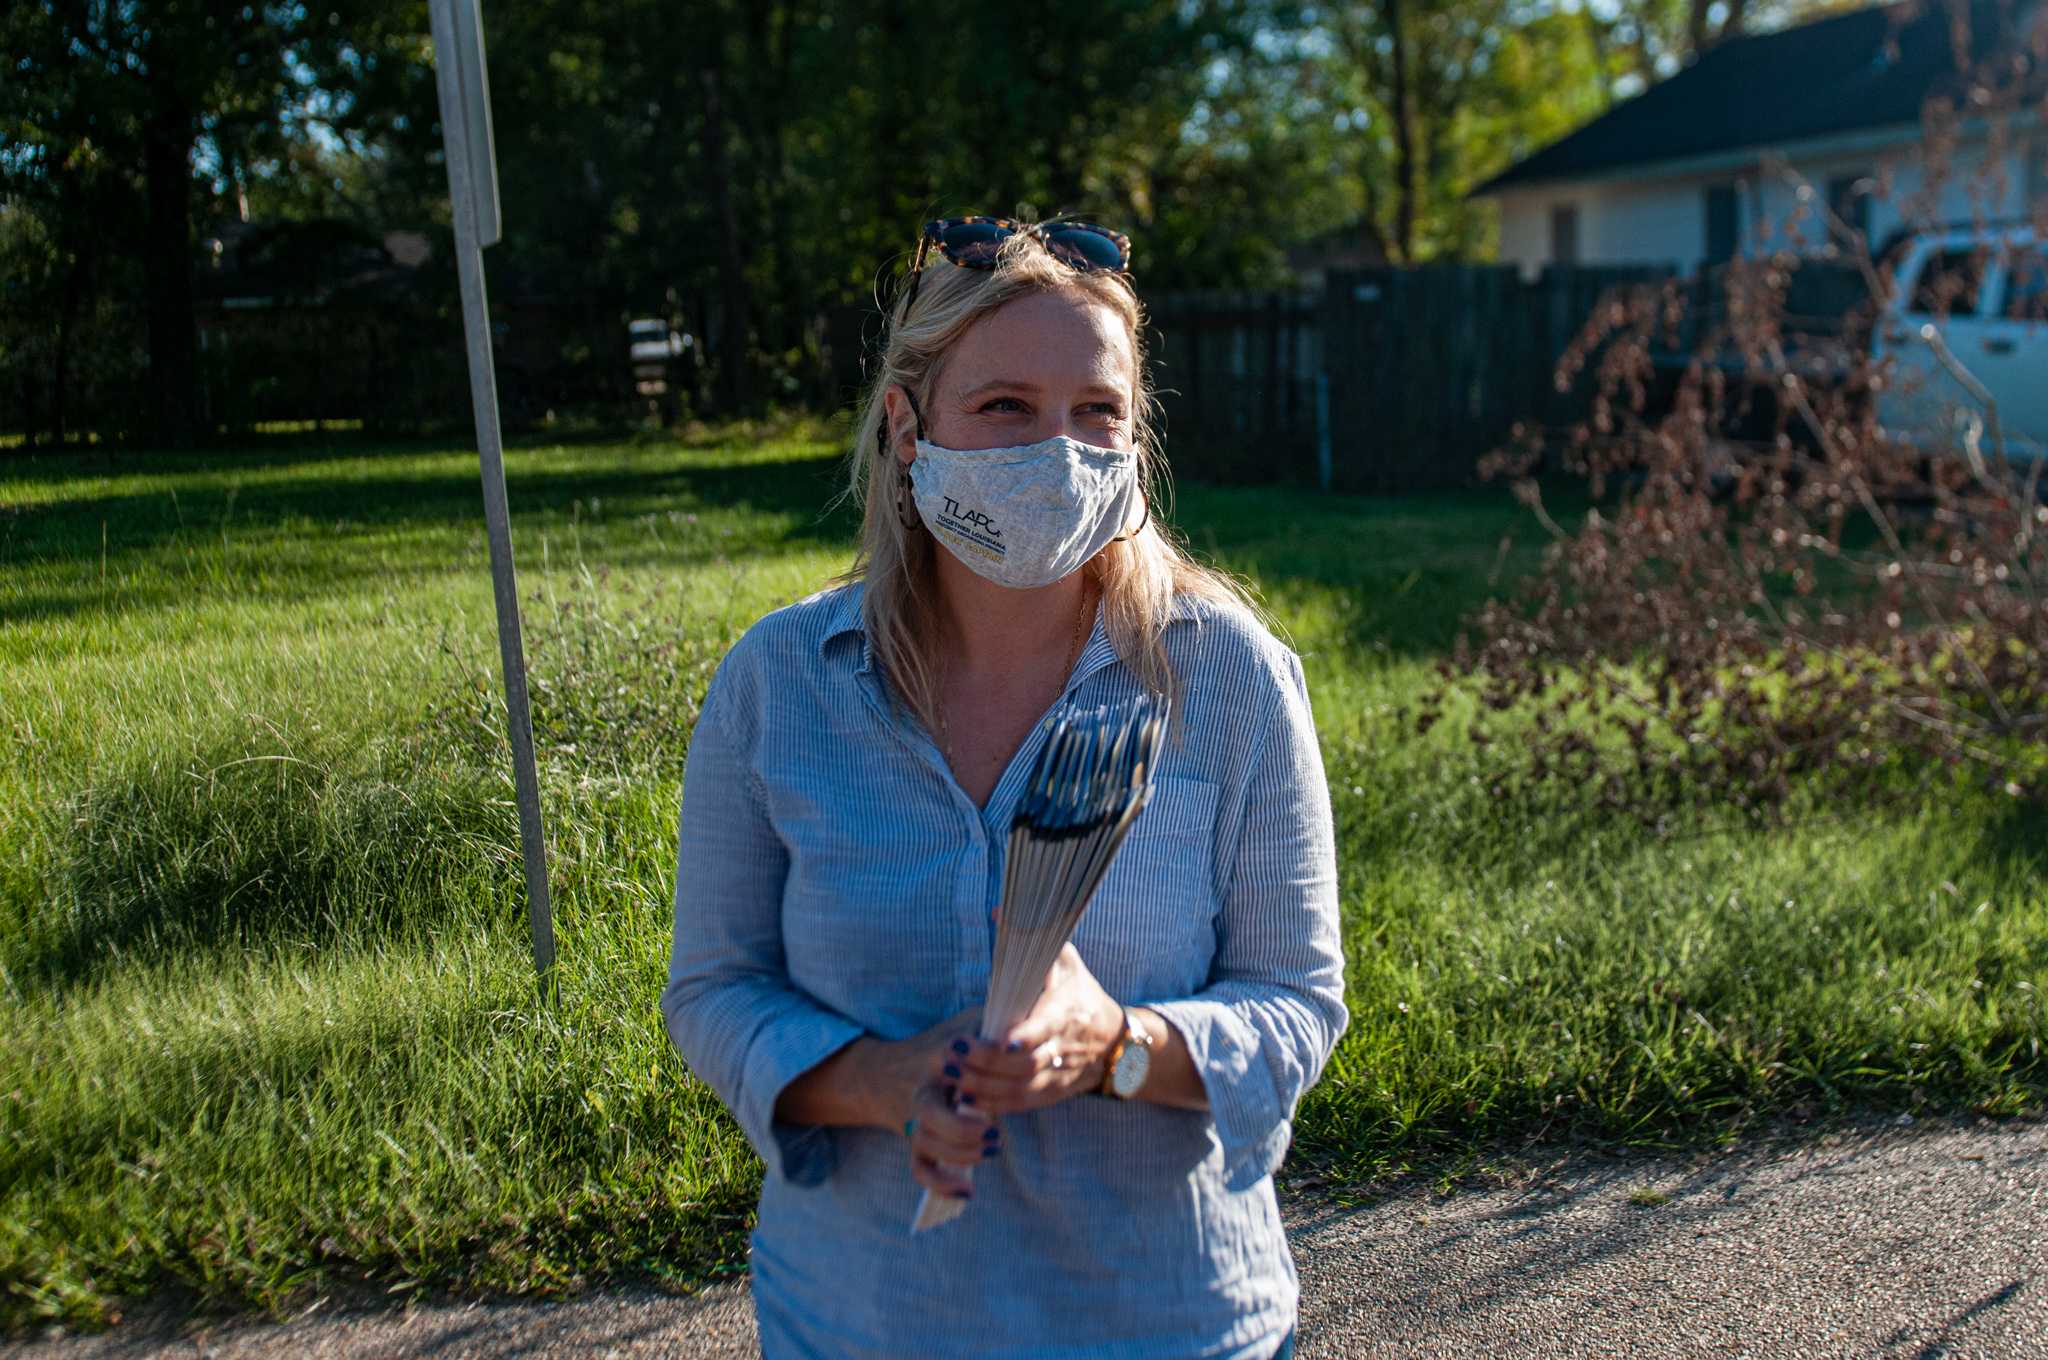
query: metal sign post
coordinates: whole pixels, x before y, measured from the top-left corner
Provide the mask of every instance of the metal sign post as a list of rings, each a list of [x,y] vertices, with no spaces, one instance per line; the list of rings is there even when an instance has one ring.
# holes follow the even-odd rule
[[[439,101],[453,213],[454,234],[508,716],[533,949],[541,1001],[553,1000],[555,948],[507,500],[482,249],[500,239],[499,204],[480,13],[477,0],[430,0]]]

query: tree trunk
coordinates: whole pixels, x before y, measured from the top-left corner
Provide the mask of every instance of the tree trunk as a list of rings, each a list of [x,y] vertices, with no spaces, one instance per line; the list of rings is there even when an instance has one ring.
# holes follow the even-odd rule
[[[195,120],[179,89],[177,74],[160,45],[148,54],[152,109],[143,133],[147,232],[143,255],[153,439],[166,448],[190,448],[198,437],[196,329],[191,257],[190,186]]]
[[[57,322],[52,385],[53,409],[51,415],[52,442],[61,449],[68,435],[67,420],[69,399],[70,351],[74,337],[76,316],[82,299],[85,264],[83,256],[74,248],[66,251],[69,258],[65,268],[65,278]]]
[[[904,81],[886,70],[884,76],[874,82],[875,119],[871,149],[876,220],[883,225],[886,240],[893,242],[922,228],[922,222],[911,224],[901,206],[906,196],[904,180],[909,158],[906,153],[906,134],[910,104],[903,94]],[[877,8],[878,55],[879,61],[914,70],[910,45],[911,34],[903,6],[894,0],[886,0]],[[987,100],[983,105],[992,109],[996,100]],[[1009,212],[1007,208],[974,211]]]
[[[720,70],[709,65],[700,71],[704,95],[706,160],[719,227],[719,248],[722,300],[717,377],[721,403],[729,415],[749,409],[753,398],[749,355],[751,297],[745,274],[745,260],[734,193]]]
[[[1747,0],[1728,0],[1727,12],[1722,23],[1712,39],[1714,44],[1742,35],[1746,18]]]
[[[1386,13],[1391,42],[1391,111],[1395,132],[1397,194],[1395,235],[1401,264],[1414,264],[1417,203],[1419,190],[1414,112],[1410,90],[1408,49],[1402,0],[1387,0]]]
[[[1588,42],[1594,57],[1603,109],[1612,107],[1615,102],[1614,84],[1610,67],[1612,52],[1610,28],[1595,15],[1589,6],[1581,5],[1579,11]]]
[[[1689,0],[1687,36],[1689,48],[1685,58],[1689,61],[1694,60],[1724,40],[1741,35],[1746,17],[1747,0],[1727,0],[1727,11],[1718,28],[1710,28],[1710,12],[1714,0]]]

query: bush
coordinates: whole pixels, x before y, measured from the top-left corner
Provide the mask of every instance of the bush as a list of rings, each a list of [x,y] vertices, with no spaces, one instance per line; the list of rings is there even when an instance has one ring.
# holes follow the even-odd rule
[[[2048,796],[2048,521],[2040,460],[2010,460],[1989,399],[1952,426],[1899,433],[1879,427],[1873,396],[1902,376],[1859,342],[1893,294],[1890,270],[1812,187],[1788,172],[1799,205],[1775,235],[1790,245],[1812,242],[1863,280],[1863,298],[1826,342],[1801,334],[1787,304],[1809,256],[1786,251],[1729,265],[1705,309],[1676,285],[1638,286],[1607,298],[1559,366],[1560,387],[1590,369],[1600,396],[1561,461],[1589,485],[1595,505],[1573,529],[1550,518],[1537,472],[1547,451],[1529,442],[1488,460],[1553,536],[1543,566],[1515,600],[1487,603],[1415,718],[1424,728],[1471,702],[1471,739],[1494,748],[1497,793],[1537,790],[1662,821],[1681,805],[1718,804],[1753,818],[1782,807],[1801,781],[1898,794],[1953,775],[2029,801]],[[1668,412],[1649,414],[1660,353],[1677,334],[1698,337]],[[1983,393],[1930,327],[1929,342],[1965,392]],[[2013,98],[1987,78],[1970,95],[1985,108]],[[1931,135],[1927,174],[1945,173]]]

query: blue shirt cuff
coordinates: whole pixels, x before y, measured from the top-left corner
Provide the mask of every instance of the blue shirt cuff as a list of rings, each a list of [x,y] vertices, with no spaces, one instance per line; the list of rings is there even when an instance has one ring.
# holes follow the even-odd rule
[[[1279,1168],[1291,1144],[1293,1109],[1308,1080],[1283,1084],[1275,1080],[1275,1048],[1281,1041],[1241,1013],[1245,1003],[1198,997],[1141,1003],[1171,1024],[1180,1033],[1203,1084],[1223,1156],[1225,1185],[1233,1191],[1247,1190]],[[1304,1068],[1289,1053],[1277,1066],[1297,1070]]]
[[[782,1092],[792,1082],[867,1032],[860,1025],[823,1009],[808,1009],[783,1016],[756,1039],[746,1064],[743,1126],[770,1176],[779,1176],[798,1186],[814,1186],[826,1180],[837,1167],[837,1150],[830,1127],[784,1123],[775,1119],[773,1110]]]

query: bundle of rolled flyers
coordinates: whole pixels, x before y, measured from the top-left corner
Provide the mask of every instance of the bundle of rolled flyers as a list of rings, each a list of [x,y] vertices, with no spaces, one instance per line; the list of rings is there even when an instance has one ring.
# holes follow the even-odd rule
[[[1115,704],[1089,708],[1065,706],[1046,720],[1050,729],[1012,822],[981,1038],[994,1039],[1029,1014],[1060,951],[1069,940],[1129,830],[1150,797],[1165,722],[1164,705],[1141,695]],[[963,1210],[965,1201],[924,1192],[912,1230],[919,1231],[948,1222]]]

